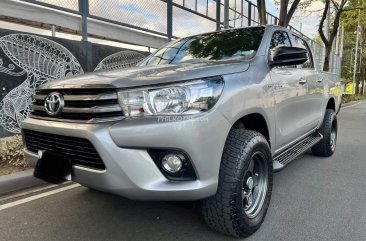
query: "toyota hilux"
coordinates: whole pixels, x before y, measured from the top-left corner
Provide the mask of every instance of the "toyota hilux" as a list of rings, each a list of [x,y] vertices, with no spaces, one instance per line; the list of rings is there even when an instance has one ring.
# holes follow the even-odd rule
[[[180,201],[200,200],[203,217],[210,227],[220,232],[237,237],[245,237],[255,232],[264,220],[270,201],[273,183],[273,172],[280,170],[310,148],[314,155],[328,157],[335,152],[337,137],[337,114],[340,108],[339,75],[321,71],[316,63],[310,47],[303,37],[280,26],[260,26],[224,30],[192,36],[172,41],[149,56],[135,67],[124,69],[92,73],[49,82],[37,89],[33,99],[30,116],[21,124],[28,164],[35,167],[34,176],[53,182],[68,179],[90,188],[136,200]]]

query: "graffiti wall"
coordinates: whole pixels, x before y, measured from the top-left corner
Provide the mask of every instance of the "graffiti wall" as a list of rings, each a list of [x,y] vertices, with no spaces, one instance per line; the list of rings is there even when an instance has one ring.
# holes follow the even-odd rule
[[[0,29],[0,137],[2,137],[20,133],[20,127],[21,123],[27,116],[29,112],[29,105],[31,102],[31,97],[37,87],[49,81],[52,81],[60,78],[83,74],[84,72],[99,71],[113,69],[130,67],[141,61],[146,54],[119,48],[109,46],[94,44],[89,42],[75,41],[57,38],[40,36]]]

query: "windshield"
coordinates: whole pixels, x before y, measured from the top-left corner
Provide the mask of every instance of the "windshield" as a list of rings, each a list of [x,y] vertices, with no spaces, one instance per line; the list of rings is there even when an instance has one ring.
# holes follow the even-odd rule
[[[243,57],[250,58],[254,56],[259,46],[265,29],[262,27],[252,27],[254,28],[234,29],[204,34],[190,37],[171,42],[171,43],[160,49],[143,61],[140,65],[144,66],[147,65],[151,65],[172,64],[186,62],[197,62],[211,60],[220,60],[238,57]]]

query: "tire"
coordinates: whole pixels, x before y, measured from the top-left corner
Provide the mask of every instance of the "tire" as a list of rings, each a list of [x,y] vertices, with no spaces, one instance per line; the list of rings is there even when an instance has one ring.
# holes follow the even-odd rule
[[[330,109],[327,109],[325,113],[324,119],[322,125],[319,130],[319,133],[323,135],[323,139],[311,148],[313,154],[318,156],[327,157],[332,156],[334,152],[336,147],[337,135],[338,126],[337,125],[337,117],[334,111]]]
[[[237,129],[232,129],[228,135],[223,152],[220,168],[217,193],[214,196],[202,201],[201,206],[203,217],[207,224],[213,229],[219,232],[236,237],[247,237],[259,229],[265,217],[270,202],[273,180],[273,169],[272,158],[269,146],[267,141],[259,132]],[[252,175],[252,182],[248,181]],[[253,207],[249,205],[251,199]]]

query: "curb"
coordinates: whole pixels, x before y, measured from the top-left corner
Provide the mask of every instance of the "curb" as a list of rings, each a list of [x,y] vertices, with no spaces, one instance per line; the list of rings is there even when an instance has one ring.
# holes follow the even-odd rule
[[[1,176],[0,177],[0,196],[8,193],[35,186],[41,184],[45,183],[45,182],[41,180],[34,177],[33,174],[34,169],[29,169],[29,170],[18,172],[12,174]]]
[[[366,102],[366,100],[361,100],[357,101],[353,101],[343,104],[342,103],[342,107],[347,107],[347,106],[359,103]]]

